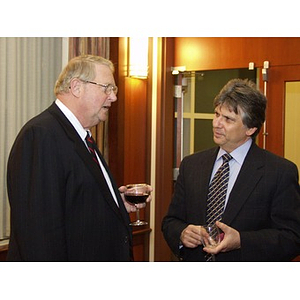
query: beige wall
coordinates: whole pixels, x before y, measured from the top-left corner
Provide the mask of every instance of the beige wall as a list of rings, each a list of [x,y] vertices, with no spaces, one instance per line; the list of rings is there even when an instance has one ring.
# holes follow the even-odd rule
[[[285,131],[284,156],[288,159],[292,161],[297,164],[299,172],[300,170],[300,120],[299,116],[300,108],[300,81],[293,82],[286,82],[285,103]]]

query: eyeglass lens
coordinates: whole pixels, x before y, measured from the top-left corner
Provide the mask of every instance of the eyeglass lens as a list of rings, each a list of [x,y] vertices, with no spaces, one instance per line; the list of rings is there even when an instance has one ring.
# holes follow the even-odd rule
[[[118,91],[118,88],[119,87],[115,86],[109,84],[106,88],[105,90],[106,94],[111,94],[112,90],[116,95]]]

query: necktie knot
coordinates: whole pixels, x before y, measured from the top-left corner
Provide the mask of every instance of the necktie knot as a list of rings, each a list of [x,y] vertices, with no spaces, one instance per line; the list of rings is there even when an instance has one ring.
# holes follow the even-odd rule
[[[228,153],[224,153],[226,154],[222,155],[223,163],[228,162],[232,159],[232,156]]]
[[[86,137],[85,139],[87,143],[89,143],[93,145],[94,143],[93,139],[92,138],[89,133],[90,132],[87,132]]]

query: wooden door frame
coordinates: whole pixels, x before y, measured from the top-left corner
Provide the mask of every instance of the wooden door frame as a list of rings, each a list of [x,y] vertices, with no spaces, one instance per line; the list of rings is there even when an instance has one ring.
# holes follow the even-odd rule
[[[161,228],[162,219],[166,215],[171,199],[173,192],[173,157],[174,135],[173,131],[174,121],[174,117],[173,82],[174,78],[171,72],[171,67],[174,66],[174,38],[161,38],[159,45],[158,71],[157,104],[157,108],[156,157],[155,200],[155,225],[154,232],[155,236],[154,245],[154,261],[168,261],[172,260],[172,253],[165,240],[162,233]]]
[[[271,66],[269,70],[269,76],[267,88],[267,99],[268,99],[266,120],[267,122],[267,128],[266,149],[274,153],[283,157],[284,155],[284,148],[285,114],[285,83],[288,81],[300,81],[300,65],[290,65],[288,66]]]

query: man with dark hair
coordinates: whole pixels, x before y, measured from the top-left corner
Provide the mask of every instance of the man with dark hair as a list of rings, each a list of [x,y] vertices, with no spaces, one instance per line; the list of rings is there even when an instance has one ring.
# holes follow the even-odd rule
[[[167,213],[162,222],[162,229],[165,238],[172,251],[183,261],[209,261],[212,255],[216,261],[288,261],[300,254],[300,193],[298,179],[298,171],[295,164],[258,147],[255,143],[255,138],[265,121],[266,99],[264,95],[256,89],[255,84],[247,80],[233,79],[226,84],[214,100],[215,114],[213,121],[213,138],[218,147],[193,154],[183,159],[181,165],[172,200]],[[206,223],[216,224],[221,231],[222,241],[215,247],[202,246],[206,236],[203,227]]]

